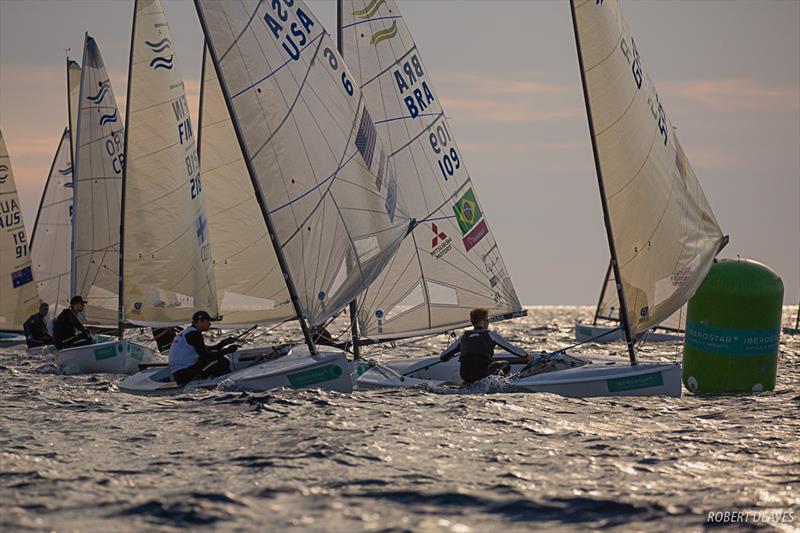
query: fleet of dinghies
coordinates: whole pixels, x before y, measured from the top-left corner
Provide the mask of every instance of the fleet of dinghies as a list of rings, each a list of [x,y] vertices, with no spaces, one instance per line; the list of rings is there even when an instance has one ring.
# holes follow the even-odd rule
[[[87,33],[82,68],[68,60],[68,125],[60,142],[37,215],[33,266],[28,253],[20,212],[4,144],[0,135],[0,201],[3,205],[1,330],[18,331],[39,297],[59,310],[72,293],[88,296],[87,324],[117,328],[119,338],[56,353],[62,367],[84,372],[136,373],[120,382],[120,390],[137,394],[172,394],[199,387],[238,390],[317,387],[347,392],[357,388],[459,385],[459,363],[435,358],[407,359],[383,365],[347,358],[347,347],[357,355],[363,346],[442,333],[466,326],[470,308],[487,307],[493,322],[525,316],[471,178],[421,54],[394,0],[338,0],[338,45],[302,0],[280,2],[194,0],[205,38],[199,124],[195,135],[167,20],[158,0],[135,0],[124,128],[97,45]],[[608,354],[570,355],[564,350],[536,355],[530,364],[513,366],[508,391],[551,392],[567,396],[681,395],[680,365],[637,362],[636,341],[681,312],[726,241],[680,145],[616,1],[571,0],[572,22],[611,260],[598,310],[616,306],[621,335],[628,347],[628,360]],[[232,353],[230,374],[178,387],[165,363],[148,363],[154,351],[123,337],[124,328],[177,326],[188,323],[197,308],[221,316],[220,326],[233,329],[296,322],[304,344],[257,347]],[[344,345],[317,347],[314,335],[349,305],[351,332]]]

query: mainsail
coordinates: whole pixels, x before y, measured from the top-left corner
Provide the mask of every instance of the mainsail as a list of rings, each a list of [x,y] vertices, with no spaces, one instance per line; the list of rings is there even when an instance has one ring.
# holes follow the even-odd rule
[[[620,308],[612,264],[610,262],[603,283],[601,294],[595,314],[594,323],[596,325],[598,319],[611,320],[609,321],[620,322]],[[680,308],[680,309],[658,324],[658,328],[663,329],[682,332],[684,328],[686,316],[686,304]]]
[[[284,321],[296,315],[273,247],[261,218],[261,214],[215,70],[207,50],[205,48],[200,98],[200,116],[198,132],[199,155],[208,216],[209,233],[214,246],[214,274],[220,311],[225,325],[262,324]]]
[[[296,291],[295,309],[313,325],[319,325],[350,302],[373,281],[383,269],[412,225],[396,183],[397,169],[381,139],[360,91],[326,31],[302,1],[282,2],[196,0],[196,7],[251,180],[280,261],[284,262],[290,293]]]
[[[412,234],[406,239],[388,267],[361,297],[359,304],[359,321],[362,335],[374,338],[393,338],[463,327],[468,323],[469,309],[485,306],[494,319],[510,318],[524,313],[464,162],[464,155],[458,147],[419,51],[394,0],[345,0],[342,16],[343,52],[359,83],[382,138],[387,139],[387,154],[395,164],[398,188],[405,197],[411,215],[419,222]]]
[[[23,322],[36,310],[38,302],[35,284],[33,282],[33,273],[21,208],[11,167],[9,154],[1,130],[0,133],[0,331],[21,331]]]
[[[51,316],[55,316],[69,304],[71,260],[73,183],[70,135],[69,129],[65,128],[61,138],[45,184],[30,242],[34,278],[40,299],[49,304]]]
[[[135,4],[130,61],[126,120],[123,213],[123,247],[121,321],[143,325],[164,325],[190,322],[192,314],[199,308],[216,315],[217,307],[211,250],[199,162],[183,83],[165,16],[159,0],[137,0]]]
[[[80,97],[77,107],[77,133],[75,137],[73,233],[74,244],[71,289],[71,295],[80,295],[90,300],[85,312],[86,323],[94,325],[116,325],[118,316],[118,287],[121,181],[124,162],[123,148],[124,128],[105,67],[95,40],[86,33],[81,75]]]
[[[621,304],[631,337],[656,325],[674,313],[690,299],[708,272],[715,256],[726,241],[659,99],[658,94],[645,68],[636,44],[625,23],[616,0],[572,0],[573,21],[597,170],[616,278],[621,280]]]

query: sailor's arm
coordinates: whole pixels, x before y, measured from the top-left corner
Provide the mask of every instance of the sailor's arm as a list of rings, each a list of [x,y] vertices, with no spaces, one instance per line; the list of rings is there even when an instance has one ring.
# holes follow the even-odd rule
[[[217,354],[210,350],[205,344],[203,336],[199,331],[192,331],[185,335],[186,343],[194,347],[201,359],[208,359],[215,358]]]
[[[511,359],[503,359],[515,364],[525,364],[531,362],[531,356],[523,349],[514,345],[505,339],[498,333],[494,331],[490,331],[490,336],[495,345],[505,350],[513,355],[517,355],[517,358]]]
[[[448,361],[459,353],[461,349],[461,343],[462,337],[459,337],[456,341],[451,344],[447,349],[440,354],[440,360],[443,362]]]

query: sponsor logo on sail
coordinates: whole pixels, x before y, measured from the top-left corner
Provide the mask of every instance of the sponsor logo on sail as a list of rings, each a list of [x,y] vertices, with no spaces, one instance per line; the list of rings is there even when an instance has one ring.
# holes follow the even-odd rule
[[[112,114],[105,114],[101,116],[100,121],[100,125],[103,126],[110,123],[114,123],[118,121],[118,114],[116,109]]]
[[[87,97],[88,100],[95,104],[99,104],[103,99],[108,92],[110,88],[110,80],[106,80],[98,82],[99,88],[97,94],[88,96]]]
[[[386,40],[391,39],[397,35],[397,25],[396,21],[393,21],[391,26],[383,30],[378,31],[371,36],[370,43],[376,46],[381,42]]]
[[[68,165],[63,169],[61,169],[58,171],[60,175],[64,176],[68,175],[72,173],[72,163]]]
[[[8,177],[9,171],[9,167],[5,165],[0,165],[0,184],[4,184],[6,181]]]
[[[482,221],[483,216],[472,189],[470,188],[465,193],[456,203],[453,208],[463,237],[463,241],[466,251],[469,251],[488,234],[488,227],[484,219]]]
[[[363,19],[368,19],[372,17],[383,4],[384,4],[385,0],[372,0],[365,8],[358,10],[352,12],[353,16]]]
[[[445,255],[452,249],[452,238],[447,235],[444,231],[440,230],[436,224],[431,224],[431,229],[434,235],[431,242],[431,249],[432,247],[431,255],[437,259],[441,259]]]
[[[157,55],[150,61],[149,66],[154,70],[163,69],[172,70],[173,64],[174,54],[167,55]],[[157,42],[145,41],[145,44],[151,48],[151,50],[157,54],[161,54],[166,51],[171,50],[171,41],[166,37]]]
[[[397,192],[397,183],[394,171],[391,167],[388,170],[386,179],[387,191],[385,202],[385,208],[392,223],[394,220],[398,193]]]

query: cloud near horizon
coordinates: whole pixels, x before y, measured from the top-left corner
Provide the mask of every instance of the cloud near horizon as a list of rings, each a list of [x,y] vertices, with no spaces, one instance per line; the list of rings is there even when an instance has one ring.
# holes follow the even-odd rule
[[[744,111],[781,112],[791,111],[796,112],[800,111],[800,87],[776,87],[765,84],[757,80],[746,78],[694,80],[666,82],[659,84],[660,93],[662,90],[669,100],[689,102],[702,105],[706,110],[719,113],[736,113]]]

